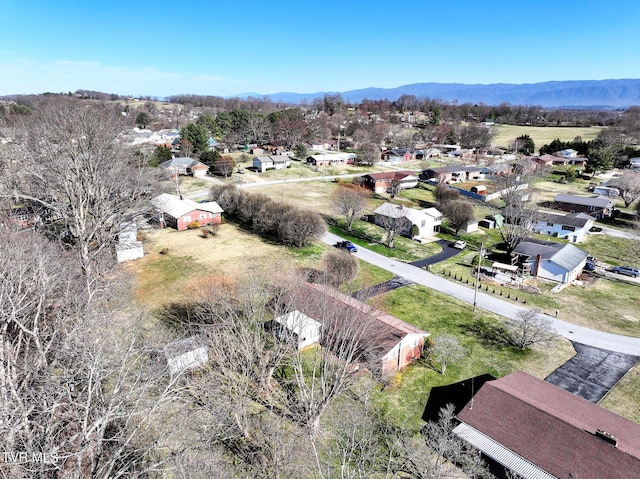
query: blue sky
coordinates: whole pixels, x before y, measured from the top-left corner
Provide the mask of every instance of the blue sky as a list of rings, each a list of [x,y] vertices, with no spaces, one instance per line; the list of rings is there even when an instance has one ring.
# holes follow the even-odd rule
[[[136,95],[206,94],[224,96],[251,93],[342,91],[371,87],[390,88],[412,83],[430,82],[457,83],[531,83],[555,80],[588,80],[640,78],[640,1],[636,0],[456,0],[288,0],[254,1],[240,0],[178,1],[116,0],[92,2],[69,0],[0,0],[0,12],[3,18],[0,30],[0,95],[73,91],[81,89]]]

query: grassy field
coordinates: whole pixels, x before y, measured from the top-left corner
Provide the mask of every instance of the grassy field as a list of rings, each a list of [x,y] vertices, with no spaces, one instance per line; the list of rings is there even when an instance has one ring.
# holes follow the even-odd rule
[[[537,151],[542,146],[550,143],[555,139],[559,139],[562,141],[571,141],[580,135],[583,141],[587,141],[595,139],[603,128],[601,127],[539,127],[508,125],[495,125],[494,128],[496,135],[493,140],[494,146],[504,148],[512,147],[515,138],[525,135],[529,135],[533,140]]]

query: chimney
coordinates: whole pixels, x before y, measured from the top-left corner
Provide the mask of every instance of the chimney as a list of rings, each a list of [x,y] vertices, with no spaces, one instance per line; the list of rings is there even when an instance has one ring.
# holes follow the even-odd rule
[[[539,253],[537,256],[536,254],[536,261],[534,269],[533,274],[534,277],[538,277],[538,273],[542,257]]]
[[[617,438],[611,434],[603,430],[599,429],[597,429],[595,433],[595,436],[611,444],[615,447],[617,447]]]

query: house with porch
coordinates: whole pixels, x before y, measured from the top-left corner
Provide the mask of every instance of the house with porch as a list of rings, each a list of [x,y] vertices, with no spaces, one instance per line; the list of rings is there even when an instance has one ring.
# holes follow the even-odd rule
[[[588,254],[584,251],[570,244],[563,244],[550,241],[539,240],[528,238],[520,242],[512,252],[512,264],[517,264],[524,272],[536,277],[553,281],[566,285],[575,280],[582,271],[586,263]]]
[[[434,180],[439,183],[446,183],[448,184],[473,180],[480,180],[485,178],[482,168],[473,166],[453,165],[451,166],[439,167],[423,170],[419,177],[424,180]]]
[[[482,378],[465,389],[459,388],[461,396],[471,394],[466,403],[458,409],[456,416],[460,423],[453,430],[454,434],[480,451],[512,476],[524,479],[573,479],[588,478],[627,479],[638,476],[640,469],[640,425],[580,397],[522,371],[517,371],[498,379]]]
[[[397,222],[396,233],[419,241],[433,238],[434,234],[440,231],[440,227],[442,223],[443,214],[434,207],[420,210],[387,202],[379,206],[374,212],[374,223],[383,227],[390,221]]]
[[[253,158],[253,166],[258,172],[263,173],[269,169],[285,169],[291,165],[291,161],[287,156],[281,155],[270,155],[266,156],[257,156]]]
[[[151,203],[156,209],[158,213],[158,223],[161,228],[168,227],[172,227],[180,231],[186,230],[192,223],[197,222],[199,226],[202,226],[221,223],[222,208],[215,202],[209,202],[197,203],[190,199],[179,196],[164,193],[151,199]]]

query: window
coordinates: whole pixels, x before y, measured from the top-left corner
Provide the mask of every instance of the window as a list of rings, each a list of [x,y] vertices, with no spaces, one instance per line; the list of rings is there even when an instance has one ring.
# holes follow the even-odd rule
[[[545,224],[549,227],[553,227],[554,225],[554,223],[550,223],[548,222]]]
[[[562,227],[562,231],[568,231],[573,232],[575,231],[575,227],[574,226],[564,225]]]

